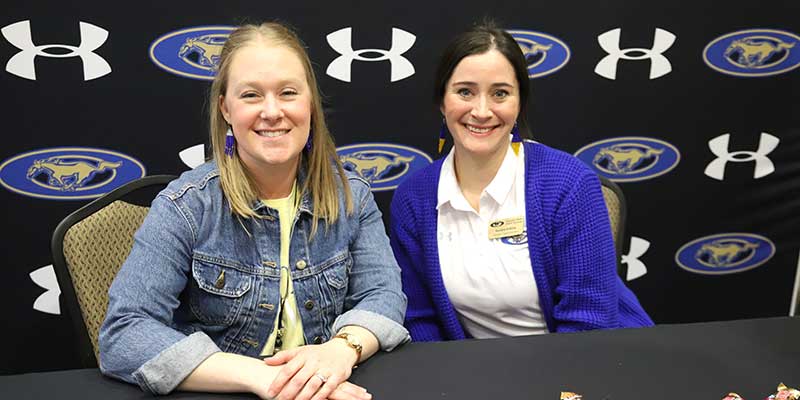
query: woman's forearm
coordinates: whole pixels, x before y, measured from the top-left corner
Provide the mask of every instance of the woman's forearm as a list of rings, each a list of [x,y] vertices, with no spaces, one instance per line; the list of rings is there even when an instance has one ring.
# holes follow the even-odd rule
[[[253,393],[265,399],[267,390],[281,367],[267,365],[260,359],[229,353],[218,352],[210,356],[204,361],[178,386],[177,390],[205,392],[246,392]]]

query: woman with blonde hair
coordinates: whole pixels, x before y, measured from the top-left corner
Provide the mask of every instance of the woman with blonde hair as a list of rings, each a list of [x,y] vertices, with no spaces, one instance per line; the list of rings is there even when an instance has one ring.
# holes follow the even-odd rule
[[[263,398],[296,399],[369,399],[367,391],[346,381],[353,367],[380,349],[389,351],[410,339],[402,324],[407,299],[401,291],[399,269],[393,258],[379,212],[366,181],[343,170],[324,120],[318,87],[311,64],[300,40],[291,30],[278,23],[243,26],[232,32],[223,48],[210,95],[210,126],[213,160],[179,177],[157,196],[144,223],[135,236],[135,245],[110,288],[108,313],[99,336],[101,372],[138,385],[144,390],[161,395],[177,390],[224,392],[251,392]]]

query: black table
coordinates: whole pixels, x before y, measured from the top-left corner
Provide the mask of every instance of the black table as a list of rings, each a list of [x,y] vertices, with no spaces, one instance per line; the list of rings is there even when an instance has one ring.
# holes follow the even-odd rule
[[[368,388],[376,400],[471,399],[559,399],[559,391],[571,391],[583,394],[585,400],[697,399],[718,400],[731,391],[737,392],[747,400],[763,400],[781,381],[796,388],[800,383],[800,318],[770,318],[739,321],[660,326],[652,328],[548,335],[487,340],[410,344],[390,354],[378,354],[354,371],[352,381]],[[103,377],[97,370],[88,369],[6,376],[0,377],[0,399],[53,399],[74,398],[97,399],[152,398],[135,387]],[[166,399],[251,398],[245,395],[218,395],[175,392]]]

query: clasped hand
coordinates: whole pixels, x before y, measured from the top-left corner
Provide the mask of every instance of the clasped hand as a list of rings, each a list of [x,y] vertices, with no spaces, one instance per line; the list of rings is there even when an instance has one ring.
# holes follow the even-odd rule
[[[334,341],[318,345],[308,345],[280,352],[275,355],[264,360],[267,365],[274,366],[283,366],[266,393],[269,397],[281,400],[322,400],[326,399],[335,400],[369,400],[372,396],[363,388],[346,381],[350,377],[353,367],[358,360],[356,352],[345,344]]]

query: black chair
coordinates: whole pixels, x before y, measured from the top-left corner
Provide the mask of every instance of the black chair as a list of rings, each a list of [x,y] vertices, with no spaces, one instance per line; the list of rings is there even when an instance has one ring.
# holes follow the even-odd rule
[[[51,244],[54,266],[64,302],[73,322],[77,338],[81,367],[95,369],[98,365],[98,331],[105,317],[108,304],[108,290],[115,276],[130,252],[133,244],[133,236],[143,221],[155,196],[177,176],[167,175],[157,175],[146,177],[130,182],[95,200],[69,215],[55,229]]]

